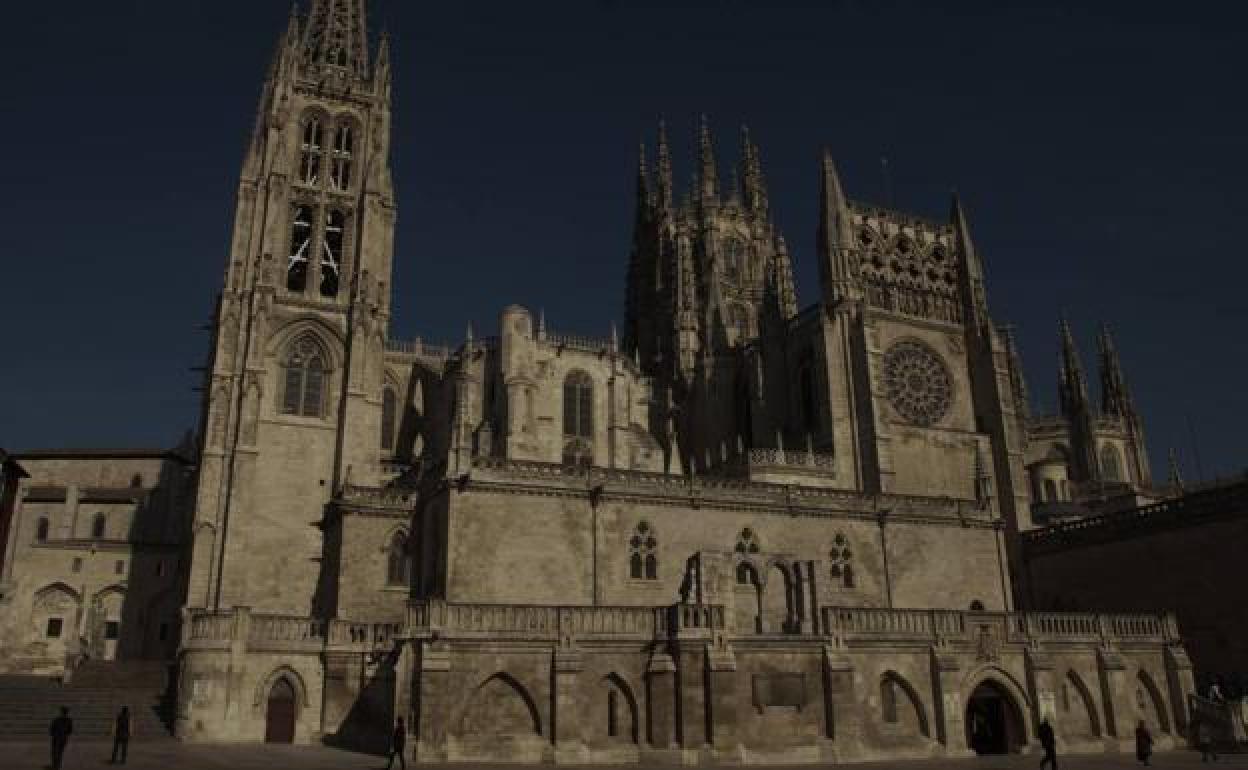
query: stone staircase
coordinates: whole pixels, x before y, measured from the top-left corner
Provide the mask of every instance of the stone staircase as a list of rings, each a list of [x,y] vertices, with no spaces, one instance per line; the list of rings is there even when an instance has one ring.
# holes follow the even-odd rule
[[[68,707],[74,720],[74,739],[108,739],[114,719],[122,706],[129,706],[132,717],[135,741],[172,740],[170,729],[174,709],[168,685],[168,664],[161,662],[113,662],[93,661],[81,665],[65,685],[50,677],[12,675],[0,677],[0,741],[46,740],[50,723],[62,706]]]

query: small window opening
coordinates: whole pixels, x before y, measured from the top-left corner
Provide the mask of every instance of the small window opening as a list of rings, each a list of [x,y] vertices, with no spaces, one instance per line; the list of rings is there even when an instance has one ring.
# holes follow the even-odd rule
[[[120,625],[118,621],[107,621],[105,625],[105,639],[110,641],[119,639],[119,627]]]
[[[126,562],[123,560],[117,560],[115,563],[115,575],[123,575],[125,572],[125,568]]]
[[[36,538],[37,542],[42,543],[47,542],[49,535],[49,520],[46,518],[40,518],[38,521],[36,531]]]
[[[104,538],[106,533],[107,519],[105,515],[101,513],[95,516],[92,523],[91,536],[94,539],[100,539]]]
[[[63,628],[63,618],[48,618],[45,635],[48,639],[56,639],[61,637]]]
[[[71,566],[71,571],[74,573],[81,573],[83,566],[83,560],[80,556],[73,559]]]

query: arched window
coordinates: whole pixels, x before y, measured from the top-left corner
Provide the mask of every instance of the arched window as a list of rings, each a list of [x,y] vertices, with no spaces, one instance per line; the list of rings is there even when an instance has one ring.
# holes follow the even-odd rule
[[[323,248],[320,258],[320,269],[321,273],[320,294],[326,297],[335,297],[338,293],[344,254],[343,248],[345,240],[346,214],[340,210],[335,209],[329,211],[325,226]]]
[[[736,584],[741,585],[759,585],[759,574],[758,570],[754,569],[754,565],[747,562],[742,562],[736,566]]]
[[[737,281],[744,277],[745,247],[740,238],[730,237],[724,242],[723,251],[723,267],[725,277],[731,281]]]
[[[1102,474],[1103,480],[1111,482],[1119,482],[1124,480],[1123,475],[1121,457],[1116,447],[1110,444],[1106,444],[1102,447],[1100,456]]]
[[[303,204],[293,206],[292,215],[290,252],[288,259],[286,287],[289,291],[302,292],[306,287],[308,268],[312,247],[313,210],[311,206]]]
[[[314,338],[309,335],[303,335],[291,346],[283,363],[284,376],[283,395],[281,408],[282,414],[310,417],[323,417],[326,368],[323,353]]]
[[[854,588],[854,574],[852,562],[853,555],[846,538],[842,533],[838,533],[835,537],[829,553],[830,566],[830,574],[834,583],[839,583],[842,588],[849,589]]]
[[[337,190],[346,190],[350,188],[355,139],[353,125],[349,122],[343,122],[338,126],[335,136],[332,155],[331,184]]]
[[[586,466],[592,464],[593,412],[593,383],[589,374],[581,370],[577,370],[570,373],[565,380],[564,389],[563,432],[565,439],[563,459],[565,465]]]
[[[897,684],[890,675],[881,678],[880,687],[881,710],[884,723],[894,724],[899,721],[897,705]]]
[[[407,541],[404,533],[400,532],[394,535],[389,544],[387,570],[387,584],[391,586],[404,586],[409,584],[410,578],[410,558],[407,552]]]
[[[323,129],[320,118],[316,116],[309,116],[304,123],[301,150],[301,158],[299,179],[304,184],[310,186],[316,186],[320,184],[323,147]]]
[[[643,520],[637,525],[629,542],[630,554],[630,578],[635,579],[657,580],[657,538],[655,532],[649,523]]]
[[[36,530],[36,542],[43,543],[47,541],[49,537],[49,521],[45,516],[38,519]]]
[[[1045,479],[1044,482],[1045,502],[1054,502],[1058,501],[1058,496],[1057,485],[1053,479]]]
[[[755,532],[751,528],[747,527],[741,530],[734,550],[739,554],[754,555],[759,553],[761,549]]]
[[[381,447],[385,450],[393,451],[395,441],[397,402],[397,395],[392,387],[384,387],[383,396],[381,422]]]
[[[92,520],[91,533],[92,539],[101,539],[105,537],[107,525],[107,519],[106,515],[102,513],[97,513]]]

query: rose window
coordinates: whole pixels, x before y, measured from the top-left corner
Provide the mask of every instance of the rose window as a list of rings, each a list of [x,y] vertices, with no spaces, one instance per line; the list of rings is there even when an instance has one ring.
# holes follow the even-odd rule
[[[933,425],[947,414],[952,400],[952,377],[946,365],[936,352],[919,340],[903,340],[894,344],[886,353],[884,359],[884,383],[889,400],[900,416],[911,423],[925,427]]]

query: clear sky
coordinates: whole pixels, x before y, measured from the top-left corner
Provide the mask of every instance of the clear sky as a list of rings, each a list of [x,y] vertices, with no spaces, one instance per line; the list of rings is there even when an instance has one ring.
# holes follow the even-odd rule
[[[678,180],[686,180],[697,115],[710,115],[725,176],[744,121],[761,146],[776,219],[794,253],[803,305],[818,299],[814,244],[818,151],[832,148],[849,195],[943,218],[955,186],[968,207],[977,244],[987,260],[991,308],[999,321],[1016,325],[1037,410],[1053,410],[1058,313],[1064,310],[1076,328],[1095,387],[1094,332],[1099,319],[1111,322],[1148,432],[1156,474],[1164,478],[1166,449],[1177,446],[1188,479],[1198,476],[1193,447],[1198,444],[1205,477],[1248,467],[1243,383],[1248,372],[1243,225],[1248,208],[1245,3],[782,2],[708,1],[448,2],[371,0],[373,32],[385,25],[397,46],[395,166],[400,208],[393,336],[458,342],[469,320],[487,334],[504,304],[544,307],[552,329],[603,336],[621,314],[638,144],[664,115],[676,145]],[[264,72],[288,12],[289,0],[67,0],[6,6],[0,186],[0,447],[172,445],[197,418],[196,373],[208,343],[205,324],[222,275],[239,167]]]

